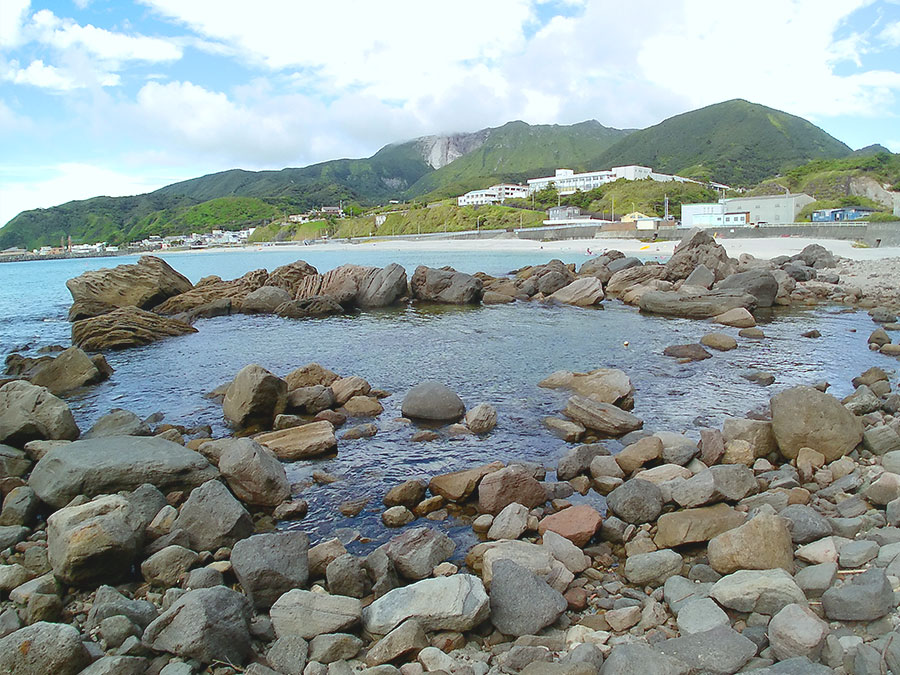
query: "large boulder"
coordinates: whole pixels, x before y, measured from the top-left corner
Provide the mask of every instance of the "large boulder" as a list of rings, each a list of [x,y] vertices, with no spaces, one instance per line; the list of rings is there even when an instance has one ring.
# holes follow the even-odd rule
[[[72,342],[86,351],[101,351],[107,349],[123,349],[145,345],[166,338],[198,332],[195,328],[180,320],[169,318],[135,307],[122,307],[102,315],[75,321],[71,327]]]
[[[91,358],[80,348],[73,346],[59,353],[57,357],[41,365],[30,379],[33,385],[46,387],[52,394],[61,394],[88,385],[97,383],[107,378],[109,374],[104,370],[100,370]]]
[[[47,520],[48,548],[48,557],[55,576],[68,585],[83,585],[98,580],[117,580],[129,572],[141,542],[142,532],[138,531],[139,520],[134,513],[128,500],[118,495],[104,495],[84,504],[62,508],[51,515]]]
[[[239,279],[224,281],[217,276],[206,277],[200,280],[192,289],[168,299],[154,308],[155,312],[166,315],[190,313],[201,308],[214,306],[217,302],[227,301],[231,305],[237,307],[247,294],[265,285],[279,285],[275,283],[269,283],[270,274],[264,269],[249,271]]]
[[[289,590],[305,587],[309,576],[308,567],[309,538],[304,532],[287,531],[258,534],[237,542],[232,549],[231,561],[234,572],[244,591],[256,609],[268,609],[280,597]]]
[[[436,381],[425,381],[411,388],[404,398],[401,407],[402,414],[407,417],[432,421],[456,421],[465,413],[465,405],[457,394],[444,384]]]
[[[569,389],[582,396],[606,403],[614,404],[624,409],[630,408],[633,404],[634,387],[628,375],[624,371],[617,369],[601,368],[584,373],[580,373],[568,371],[557,371],[538,383],[539,387],[554,389],[562,388]]]
[[[92,304],[98,307],[137,307],[143,309],[149,309],[161,303],[170,297],[189,291],[194,287],[188,279],[174,270],[163,260],[154,256],[142,256],[136,264],[121,265],[111,269],[90,270],[66,282],[74,303],[86,305]]]
[[[611,276],[606,286],[606,295],[612,297],[621,297],[633,288],[650,284],[664,278],[666,274],[666,268],[662,265],[651,265],[647,265],[620,270]]]
[[[740,526],[722,533],[713,538],[708,544],[708,557],[710,566],[721,574],[729,574],[741,569],[762,570],[780,568],[790,573],[794,571],[794,555],[791,534],[786,520],[775,515],[761,514]]]
[[[172,525],[172,530],[181,529],[187,533],[191,548],[196,551],[214,551],[223,546],[231,547],[238,541],[251,535],[254,529],[253,522],[248,512],[234,497],[223,484],[215,480],[210,480],[193,490]]]
[[[376,272],[378,268],[360,266],[353,264],[344,264],[323,274],[312,275],[303,279],[297,287],[295,294],[295,300],[304,300],[316,297],[330,297],[342,306],[347,307],[353,306],[356,302],[362,280],[372,273]]]
[[[563,412],[566,416],[588,428],[596,431],[605,436],[618,437],[639,429],[643,427],[643,421],[631,414],[611,404],[600,402],[592,398],[576,395],[569,398]]]
[[[285,290],[292,298],[296,293],[297,289],[302,281],[306,278],[317,274],[316,268],[301,259],[292,263],[278,267],[268,274],[264,285],[268,287],[276,287]]]
[[[703,291],[692,288],[688,290],[670,291],[647,291],[642,295],[639,303],[641,311],[649,313],[698,319],[714,317],[736,308],[751,310],[756,307],[756,300],[754,296],[735,290],[721,290]]]
[[[417,300],[442,303],[457,304],[479,303],[483,293],[483,287],[480,279],[471,275],[458,272],[448,267],[436,269],[420,265],[415,271],[409,284],[412,297]]]
[[[393,564],[396,570],[403,576],[409,579],[418,580],[431,576],[434,567],[450,557],[455,549],[455,544],[448,536],[437,530],[426,527],[420,527],[411,529],[394,537],[382,548]]]
[[[831,462],[851,452],[862,440],[863,430],[859,420],[833,396],[808,386],[797,386],[774,395],[770,402],[772,417],[772,429],[780,451],[787,459],[795,459],[802,447],[812,448],[824,455],[826,462]]]
[[[279,306],[292,300],[290,293],[282,288],[268,285],[259,288],[247,294],[241,302],[240,307],[241,312],[247,314],[271,314],[275,313]]]
[[[22,446],[31,440],[74,440],[80,433],[68,405],[44,388],[22,381],[11,381],[0,388],[0,443]]]
[[[737,268],[736,262],[727,257],[727,253],[723,247],[715,242],[708,232],[699,228],[694,228],[687,233],[676,247],[670,259],[665,263],[666,277],[669,281],[676,281],[686,279],[696,267],[702,264],[714,273],[716,280],[721,280],[735,272]]]
[[[490,599],[491,621],[502,634],[516,636],[535,635],[542,629],[557,620],[567,607],[567,602],[563,595],[529,570],[510,560],[497,560],[493,566]]]
[[[547,499],[546,491],[543,485],[535,479],[530,471],[521,465],[512,465],[491,473],[483,477],[478,487],[478,507],[481,512],[496,515],[511,503],[518,503],[530,508],[543,505]]]
[[[278,306],[274,312],[279,316],[285,318],[298,319],[333,315],[345,313],[344,307],[330,296],[313,296],[297,300],[290,300]]]
[[[252,653],[250,630],[251,607],[244,595],[220,585],[209,588],[190,590],[175,601],[173,605],[149,625],[144,632],[142,641],[154,650],[168,652],[185,658],[196,659],[204,664],[222,660],[234,664],[243,664]]]
[[[75,675],[79,673],[91,663],[90,653],[83,644],[79,631],[73,627],[65,624],[40,621],[29,626],[19,629],[0,639],[0,672],[21,675]]]
[[[394,262],[382,269],[376,268],[371,269],[359,279],[358,290],[356,297],[356,305],[361,308],[382,307],[393,304],[402,298],[407,292],[407,278],[405,269]]]
[[[584,307],[595,305],[600,303],[604,298],[604,294],[601,281],[594,277],[583,277],[572,282],[550,295],[549,299],[557,302]]]
[[[657,521],[657,533],[654,539],[655,545],[660,549],[708,541],[722,533],[742,525],[745,521],[747,515],[721,503],[710,506],[686,509],[663,514]]]
[[[163,491],[188,490],[218,476],[218,472],[203,456],[176,443],[155,437],[112,437],[78,441],[50,450],[36,465],[29,479],[29,484],[42,501],[59,509],[81,493],[89,497],[125,490],[132,490],[145,483],[150,483]]]
[[[715,285],[715,289],[739,291],[754,296],[757,302],[757,307],[772,307],[778,292],[778,282],[770,271],[763,269],[754,269],[733,274],[727,277]]]
[[[408,618],[418,620],[426,631],[448,630],[461,632],[470,630],[486,619],[490,613],[489,600],[481,580],[474,576],[466,574],[457,574],[452,576],[426,579],[389,592],[364,609],[362,614],[363,626],[367,632],[378,635],[385,635]]]
[[[290,496],[290,485],[287,479],[284,467],[272,451],[249,438],[230,439],[221,450],[219,461],[219,470],[233,492],[243,503],[265,506],[276,506],[285,500]]]
[[[264,429],[271,429],[275,416],[284,412],[287,401],[287,383],[257,364],[251,364],[241,369],[226,390],[223,402],[223,412],[227,422],[237,428],[244,428],[256,425]]]
[[[280,638],[290,635],[297,635],[305,639],[310,639],[319,635],[342,632],[359,622],[362,610],[360,600],[352,597],[312,592],[294,588],[280,596],[272,606],[269,613],[276,635]]]
[[[334,433],[334,425],[325,419],[320,421],[258,435],[255,440],[270,450],[281,460],[294,461],[333,452],[337,446],[337,440]]]

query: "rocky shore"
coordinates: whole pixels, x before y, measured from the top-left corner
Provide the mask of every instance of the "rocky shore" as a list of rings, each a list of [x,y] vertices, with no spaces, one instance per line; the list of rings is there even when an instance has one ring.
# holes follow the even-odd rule
[[[893,393],[892,372],[872,367],[853,380],[854,394],[838,401],[823,381],[776,392],[766,412],[687,436],[682,429],[644,429],[638,392],[627,373],[614,368],[548,373],[537,385],[569,396],[559,413],[542,422],[569,445],[554,465],[496,462],[400,483],[383,496],[382,525],[396,534],[367,555],[351,553],[338,538],[313,541],[302,531],[307,512],[302,485],[290,485],[284,463],[333,456],[345,441],[377,437],[387,393],[360,375],[340,375],[317,363],[305,364],[282,376],[250,363],[214,393],[232,434],[215,439],[209,426],[183,427],[116,409],[82,433],[64,396],[114,376],[100,350],[125,348],[192,331],[199,318],[236,312],[277,314],[291,320],[411,302],[483,304],[540,301],[588,308],[615,298],[649,313],[709,320],[713,329],[698,344],[672,345],[665,352],[684,364],[739,345],[727,325],[745,345],[766,339],[753,314],[779,306],[833,302],[871,309],[869,348],[891,356],[900,352],[889,333],[898,327],[892,297],[861,278],[866,273],[816,246],[786,260],[730,259],[717,243],[700,231],[689,234],[666,264],[646,264],[613,251],[574,268],[555,261],[498,278],[420,266],[409,280],[403,267],[342,266],[323,275],[302,261],[228,281],[210,277],[194,285],[158,258],[71,279],[73,346],[34,356],[10,354],[0,407],[0,673],[219,673],[333,675],[444,672],[458,675],[632,673],[900,673],[900,394]],[[399,395],[410,441],[426,443],[442,435],[488,435],[505,421],[489,403],[465,402],[443,383],[425,380]],[[480,543],[464,548],[435,526],[446,519],[470,530]],[[366,500],[340,505],[342,515],[351,519],[367,505]],[[312,477],[323,484],[335,478],[319,470]]]

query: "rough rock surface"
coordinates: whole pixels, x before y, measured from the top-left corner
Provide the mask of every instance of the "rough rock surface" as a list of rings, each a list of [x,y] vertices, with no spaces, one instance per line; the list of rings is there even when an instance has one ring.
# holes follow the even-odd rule
[[[566,610],[567,602],[560,592],[552,588],[543,580],[511,560],[499,560],[493,565],[490,599],[491,622],[502,634],[516,636],[533,635],[556,620]]]
[[[337,445],[333,424],[325,419],[299,426],[263,434],[256,437],[256,441],[270,450],[280,459],[290,461],[321,455],[334,451]]]
[[[271,429],[275,416],[284,412],[287,400],[287,383],[259,365],[251,364],[241,369],[227,388],[223,402],[223,412],[227,422],[234,427],[241,428],[257,425],[264,429]]]
[[[60,394],[102,381],[108,377],[107,373],[100,370],[91,358],[80,348],[73,346],[59,353],[56,358],[40,366],[30,380],[34,385],[46,387],[53,394]]]
[[[640,305],[641,311],[649,313],[698,319],[714,317],[737,308],[748,310],[754,309],[756,305],[756,300],[754,296],[739,291],[725,290],[701,291],[691,289],[687,291],[648,291],[641,296]]]
[[[90,654],[81,641],[78,630],[65,624],[41,621],[11,633],[0,640],[0,672],[27,675],[76,675],[89,665],[91,661]]]
[[[45,389],[23,381],[12,381],[0,387],[0,443],[22,446],[29,441],[38,440],[74,440],[80,433],[68,405]]]
[[[245,503],[266,506],[276,506],[290,497],[290,485],[287,479],[284,467],[272,451],[249,438],[230,439],[222,450],[219,459],[219,470],[236,496]]]
[[[755,569],[760,570],[780,568],[792,574],[794,569],[794,554],[790,531],[784,519],[774,515],[760,514],[738,527],[718,535],[708,543],[708,556],[710,564],[719,574],[728,574],[740,569]]]
[[[282,595],[292,589],[304,587],[309,579],[308,562],[309,538],[304,532],[280,532],[257,534],[236,542],[232,549],[231,560],[235,575],[255,608],[260,609],[268,609]]]
[[[458,272],[450,268],[435,269],[424,266],[418,266],[409,282],[410,291],[413,298],[417,300],[455,304],[466,304],[480,302],[483,292],[483,286],[480,279],[471,275]]]
[[[575,395],[568,399],[564,412],[566,416],[588,428],[607,436],[617,437],[639,429],[643,426],[643,421],[631,414],[611,404],[598,402],[590,398]]]
[[[306,639],[310,639],[322,634],[341,632],[353,626],[359,622],[361,614],[361,604],[358,599],[345,596],[316,593],[295,588],[279,597],[271,607],[270,616],[277,636],[298,635]]]
[[[192,549],[196,551],[213,551],[223,546],[232,546],[238,541],[249,536],[253,531],[253,523],[249,513],[231,494],[223,484],[215,480],[210,480],[193,490],[172,525],[173,529],[182,529],[187,533]]]
[[[420,527],[411,529],[393,538],[382,548],[392,562],[397,571],[407,579],[418,580],[431,576],[434,567],[451,556],[456,548],[452,539],[440,531],[426,527]]]
[[[831,462],[852,451],[862,439],[862,427],[858,419],[833,396],[808,386],[798,386],[778,393],[771,399],[772,429],[781,453],[788,459],[795,459],[801,448],[812,448],[824,455],[826,461]]]
[[[145,345],[166,338],[198,332],[191,325],[176,319],[166,317],[134,307],[122,307],[102,315],[76,321],[71,325],[72,340],[75,345],[87,351],[117,350]]]

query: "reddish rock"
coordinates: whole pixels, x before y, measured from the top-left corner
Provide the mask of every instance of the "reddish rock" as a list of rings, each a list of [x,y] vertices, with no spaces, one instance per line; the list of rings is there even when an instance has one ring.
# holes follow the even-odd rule
[[[599,512],[589,505],[584,504],[571,507],[546,517],[540,521],[538,531],[542,535],[549,530],[557,533],[573,542],[577,546],[584,547],[590,540],[601,525],[602,518]]]
[[[329,421],[336,427],[342,426],[347,421],[347,416],[340,412],[332,410],[325,410],[316,414],[313,419],[315,421]]]
[[[484,477],[489,473],[498,471],[503,465],[499,461],[490,464],[470,469],[434,476],[429,483],[429,488],[433,495],[439,495],[452,502],[462,501],[470,496]]]
[[[546,492],[544,488],[525,467],[518,465],[512,465],[488,475],[482,479],[478,489],[479,511],[496,515],[504,508],[510,504],[515,502],[523,505],[530,509],[544,504],[547,500]]]
[[[584,588],[571,588],[564,595],[568,605],[568,609],[572,611],[582,611],[587,608],[590,593]]]

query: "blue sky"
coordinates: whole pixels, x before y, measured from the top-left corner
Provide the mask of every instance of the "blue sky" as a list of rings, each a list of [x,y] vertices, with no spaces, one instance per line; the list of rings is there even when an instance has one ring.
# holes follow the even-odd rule
[[[333,158],[368,156],[387,143],[429,134],[474,130],[520,118],[530,123],[570,124],[590,118],[619,128],[649,126],[675,114],[732,98],[742,98],[803,116],[854,148],[878,142],[900,152],[900,0],[760,0],[753,2],[690,0],[637,0],[626,3],[603,0],[455,0],[452,4],[407,0],[310,2],[306,0],[135,0],[1,0],[0,5],[0,225],[21,211],[92,196],[136,194],[182,179],[235,167],[257,169],[304,165]]]

